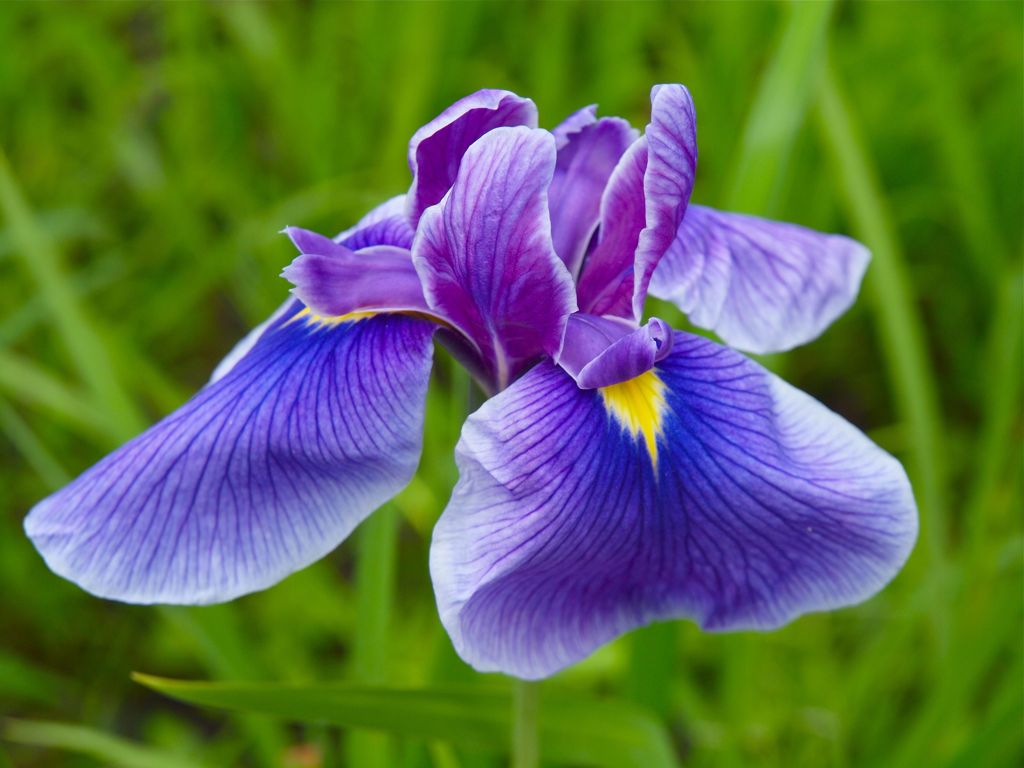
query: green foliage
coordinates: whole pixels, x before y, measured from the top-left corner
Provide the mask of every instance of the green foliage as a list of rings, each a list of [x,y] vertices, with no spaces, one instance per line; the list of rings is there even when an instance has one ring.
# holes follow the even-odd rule
[[[1024,11],[1019,3],[896,3],[360,3],[0,4],[0,585],[0,710],[14,716],[0,728],[0,766],[501,766],[511,731],[512,693],[504,680],[472,673],[455,655],[437,621],[426,565],[430,531],[456,478],[451,452],[471,396],[468,378],[441,351],[429,398],[425,450],[418,478],[381,515],[328,558],[263,593],[210,609],[154,609],[101,602],[50,575],[21,532],[21,518],[32,503],[189,396],[242,333],[278,306],[288,288],[277,276],[293,252],[278,230],[290,223],[329,232],[345,228],[370,206],[408,187],[404,145],[412,131],[460,95],[483,86],[508,87],[536,98],[546,127],[586,102],[644,124],[652,82],[685,81],[697,100],[701,160],[695,200],[854,234],[875,253],[860,304],[816,342],[766,362],[860,426],[907,464],[918,496],[923,534],[906,570],[877,598],[855,609],[804,618],[777,633],[708,635],[687,623],[659,624],[626,637],[543,685],[539,714],[541,758],[548,765],[836,766],[1010,766],[1024,761],[1022,661],[1022,219],[1024,204]],[[199,684],[144,678],[146,684],[184,701],[227,709],[228,715],[175,704],[128,679],[134,669],[218,682]],[[678,312],[659,304],[656,313],[682,326]]]

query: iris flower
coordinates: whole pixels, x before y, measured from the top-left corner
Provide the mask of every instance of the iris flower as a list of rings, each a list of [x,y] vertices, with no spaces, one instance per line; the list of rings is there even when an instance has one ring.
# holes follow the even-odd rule
[[[405,487],[418,466],[434,336],[465,364],[490,397],[465,423],[457,448],[458,483],[432,534],[430,570],[441,619],[461,657],[477,669],[540,679],[585,657],[600,645],[649,621],[689,617],[708,630],[774,629],[805,613],[855,604],[877,592],[902,568],[916,537],[918,515],[902,465],[845,420],[740,353],[782,351],[815,338],[853,302],[870,256],[855,240],[688,203],[697,167],[695,112],[689,93],[681,84],[653,88],[651,120],[642,136],[625,121],[584,108],[550,131],[538,129],[535,104],[508,91],[482,90],[455,103],[414,134],[408,147],[412,186],[333,239],[297,228],[285,230],[301,254],[284,270],[294,296],[237,346],[193,399],[40,503],[27,515],[26,530],[52,570],[98,596],[136,603],[214,603],[265,588],[332,551],[366,516]],[[648,292],[677,304],[694,325],[714,332],[728,347],[641,316]]]

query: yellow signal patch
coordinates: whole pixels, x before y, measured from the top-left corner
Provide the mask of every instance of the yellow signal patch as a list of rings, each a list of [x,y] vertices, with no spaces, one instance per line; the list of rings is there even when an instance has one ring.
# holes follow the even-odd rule
[[[346,322],[354,322],[374,316],[376,313],[373,311],[358,311],[334,316],[313,314],[307,306],[294,315],[289,322],[304,321],[308,327],[335,327]]]
[[[606,408],[629,433],[636,440],[641,434],[652,462],[656,467],[657,461],[657,439],[662,433],[664,412],[666,407],[665,392],[665,385],[653,369],[627,381],[599,388]]]

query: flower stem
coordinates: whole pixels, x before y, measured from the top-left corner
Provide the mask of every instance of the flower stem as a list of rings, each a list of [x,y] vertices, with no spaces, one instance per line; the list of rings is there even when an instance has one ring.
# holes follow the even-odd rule
[[[511,764],[512,768],[537,768],[539,764],[539,704],[540,682],[517,681],[513,692],[513,729],[512,733]]]

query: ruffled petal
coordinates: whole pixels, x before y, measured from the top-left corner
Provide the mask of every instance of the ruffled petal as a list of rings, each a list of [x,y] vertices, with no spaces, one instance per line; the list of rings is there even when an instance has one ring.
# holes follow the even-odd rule
[[[586,259],[579,282],[578,292],[580,311],[598,315],[613,315],[639,321],[651,274],[673,239],[686,210],[695,178],[697,157],[695,111],[689,92],[683,85],[656,85],[652,90],[652,116],[642,141],[634,143],[622,157],[609,180],[601,205],[599,243]]]
[[[464,153],[478,139],[492,129],[504,126],[525,126],[534,129],[537,125],[537,109],[532,101],[505,90],[483,89],[461,99],[415,133],[409,143],[408,159],[413,181],[406,203],[408,219],[415,228],[424,210],[440,201],[455,180]]]
[[[578,273],[586,250],[599,223],[601,199],[612,172],[625,151],[638,137],[639,133],[621,118],[603,118],[565,133],[563,146],[559,148],[555,171],[549,193],[549,202],[555,251],[574,275]]]
[[[653,370],[632,381],[599,390],[582,390],[553,363],[540,364],[469,417],[457,450],[460,480],[434,531],[431,570],[441,618],[462,658],[481,671],[497,670],[525,678],[541,678],[579,660],[621,633],[655,620],[690,617],[709,630],[772,629],[804,613],[855,604],[877,592],[902,567],[916,538],[917,516],[910,485],[900,464],[839,416],[734,351],[695,336],[677,333],[672,353]]]
[[[380,316],[353,323],[314,322],[295,299],[226,375],[204,388],[178,410],[101,461],[63,489],[37,504],[25,521],[26,531],[53,571],[99,596],[137,603],[213,603],[264,588],[330,552],[368,514],[402,489],[415,472],[421,448],[424,401],[430,368],[432,324],[404,317]]]
[[[578,133],[584,128],[596,122],[597,105],[593,104],[580,109],[570,115],[551,131],[556,140],[556,149],[561,150],[568,144],[572,136]]]
[[[555,146],[550,132],[518,127],[493,129],[467,150],[453,187],[440,204],[425,211],[413,245],[413,261],[421,279],[428,305],[476,344],[481,354],[487,384],[501,390],[540,355],[557,353],[567,317],[575,308],[572,278],[554,252],[551,241],[547,194],[555,163]]]
[[[755,353],[781,352],[816,338],[853,303],[871,256],[864,246],[846,237],[819,233],[800,226],[739,214],[722,212],[696,205],[689,208],[670,248],[655,271],[650,293],[675,303],[695,325],[712,330],[731,346]]]

